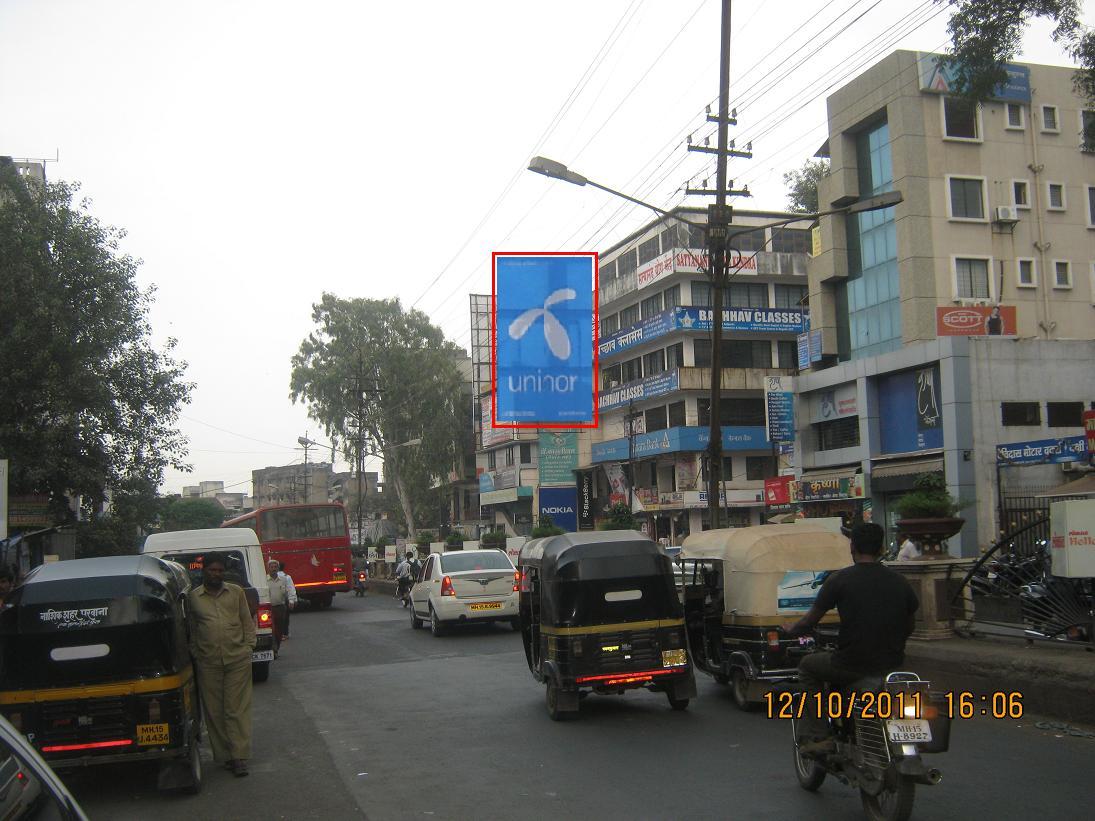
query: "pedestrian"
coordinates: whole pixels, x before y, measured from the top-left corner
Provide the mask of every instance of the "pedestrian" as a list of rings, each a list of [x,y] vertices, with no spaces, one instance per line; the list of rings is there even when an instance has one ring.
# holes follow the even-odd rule
[[[188,593],[189,627],[189,646],[197,669],[199,689],[204,718],[215,761],[222,762],[238,777],[248,776],[247,761],[251,753],[251,698],[252,694],[251,657],[256,641],[256,629],[243,588],[223,580],[227,562],[222,554],[208,553],[203,556],[203,584]]]
[[[289,634],[289,630],[290,614],[295,608],[298,602],[298,595],[292,577],[284,571],[284,563],[278,561],[279,571],[279,576],[286,585],[288,596],[287,608],[285,613],[284,630],[282,635],[282,639],[288,638]]]
[[[279,652],[288,614],[289,595],[287,583],[280,577],[280,563],[271,559],[268,563],[268,582],[270,603],[273,620],[273,631],[275,655]]]
[[[923,555],[920,548],[910,537],[906,537],[906,539],[902,544],[897,555],[897,561],[908,561],[918,559]]]

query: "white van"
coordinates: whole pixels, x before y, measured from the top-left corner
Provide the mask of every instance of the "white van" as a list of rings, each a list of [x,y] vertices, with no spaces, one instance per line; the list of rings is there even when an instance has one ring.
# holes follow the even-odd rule
[[[252,655],[253,680],[259,682],[268,680],[270,664],[274,660],[272,621],[267,574],[260,544],[254,531],[246,528],[221,528],[178,531],[148,535],[140,551],[177,562],[189,570],[194,586],[202,583],[201,554],[214,551],[224,554],[229,562],[224,578],[245,588],[253,588],[257,594],[256,623],[256,648]]]

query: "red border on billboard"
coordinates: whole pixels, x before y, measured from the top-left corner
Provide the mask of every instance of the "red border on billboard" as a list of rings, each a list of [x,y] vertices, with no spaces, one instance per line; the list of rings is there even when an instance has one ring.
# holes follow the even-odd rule
[[[595,252],[523,252],[511,251],[505,252],[493,251],[492,256],[491,318],[491,427],[495,429],[596,429],[599,425],[599,348],[598,344],[599,314],[599,254]],[[584,424],[546,423],[523,423],[501,424],[497,419],[497,259],[501,256],[515,256],[534,257],[553,256],[592,257],[594,276],[592,336],[593,362],[593,422]]]

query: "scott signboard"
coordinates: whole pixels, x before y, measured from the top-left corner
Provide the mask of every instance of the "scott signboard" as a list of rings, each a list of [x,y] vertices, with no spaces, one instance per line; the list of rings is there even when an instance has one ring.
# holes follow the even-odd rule
[[[546,516],[558,527],[569,532],[575,532],[578,528],[578,513],[577,488],[572,486],[563,488],[555,488],[541,487],[539,491],[539,515],[542,523]]]
[[[593,341],[596,325],[594,298],[596,287],[596,254],[524,254],[494,252],[494,309],[495,414],[491,425],[509,427],[597,427],[595,385],[596,353]]]
[[[1016,306],[963,306],[961,307],[936,307],[937,336],[1015,336],[1017,332]]]

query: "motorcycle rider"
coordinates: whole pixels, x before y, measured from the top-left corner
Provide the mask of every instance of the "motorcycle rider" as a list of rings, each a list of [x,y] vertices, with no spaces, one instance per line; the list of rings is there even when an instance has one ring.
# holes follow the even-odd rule
[[[784,624],[782,629],[792,637],[813,629],[828,611],[836,607],[841,618],[836,652],[815,652],[803,657],[799,665],[800,680],[808,694],[806,704],[817,706],[812,694],[823,692],[826,681],[836,688],[845,687],[866,676],[884,674],[899,668],[903,663],[906,640],[912,632],[919,602],[909,582],[902,575],[880,563],[884,533],[879,525],[867,522],[854,525],[850,534],[852,565],[830,575],[821,587],[811,609],[794,624]],[[829,734],[827,719],[807,709],[798,725],[801,752],[810,756],[832,751],[835,746]]]
[[[407,596],[417,574],[417,562],[414,558],[414,551],[408,550],[403,561],[396,567],[397,591],[397,598],[400,598],[404,607],[407,607]]]

